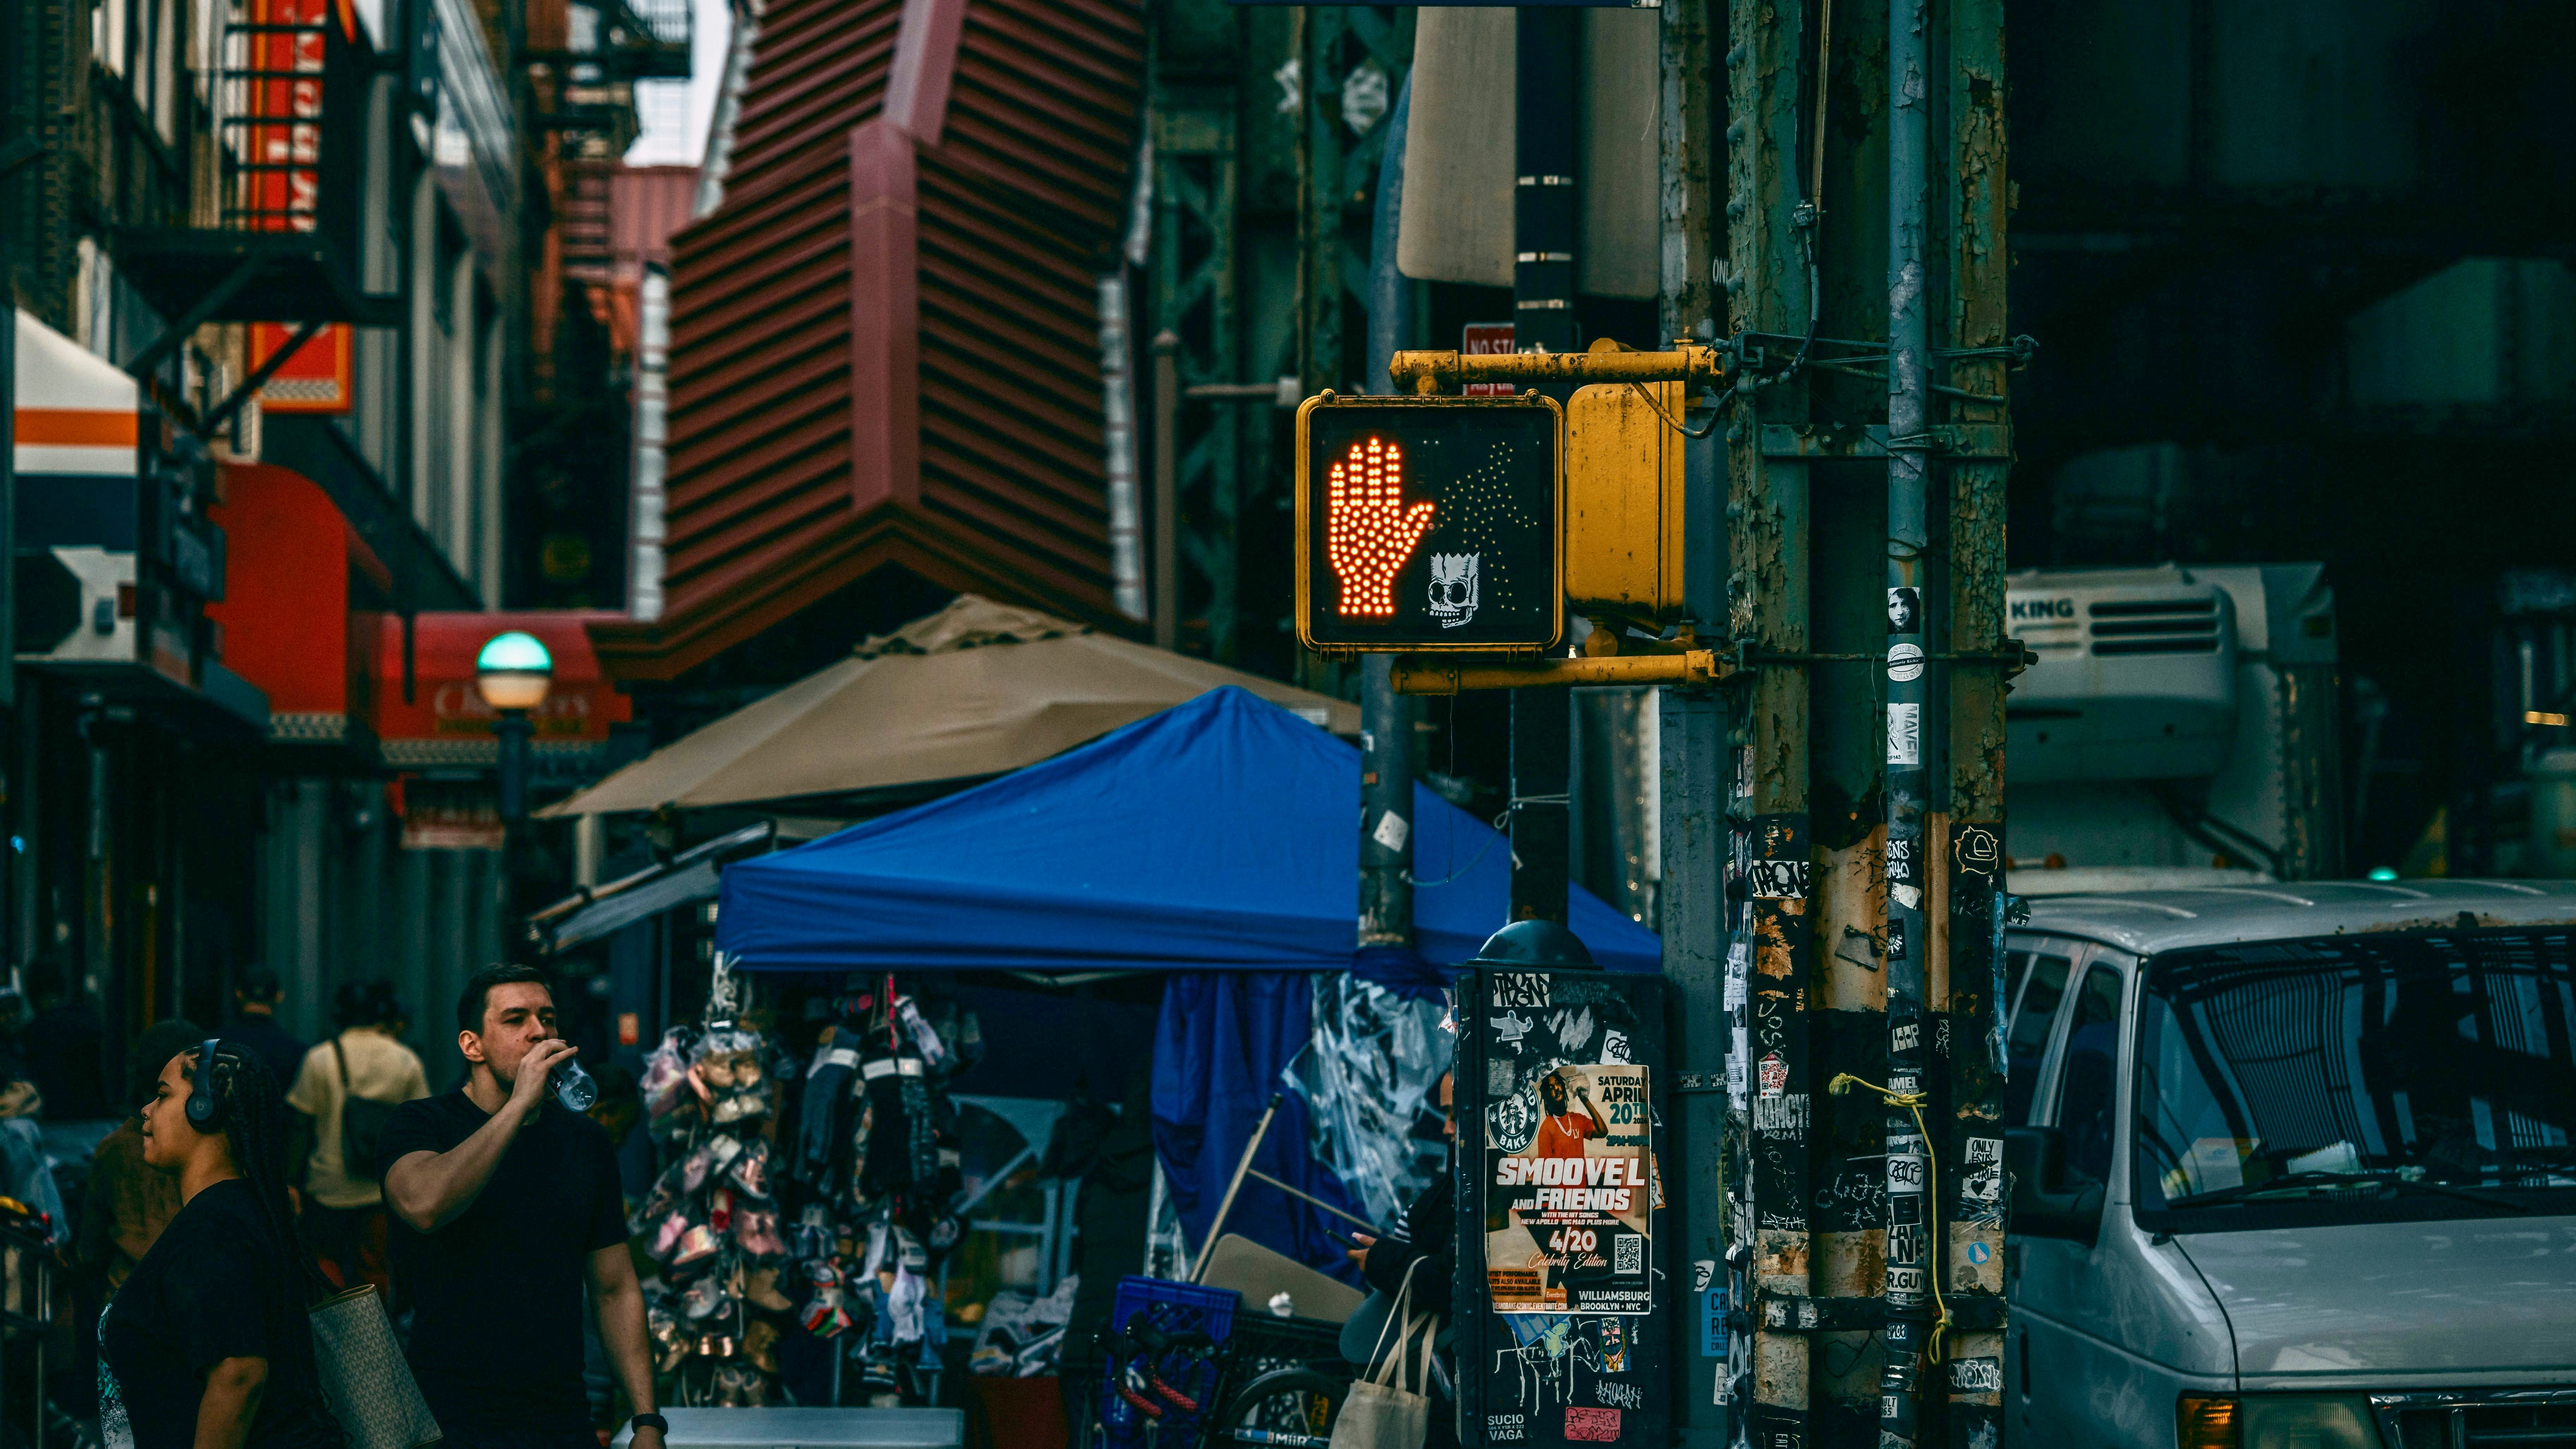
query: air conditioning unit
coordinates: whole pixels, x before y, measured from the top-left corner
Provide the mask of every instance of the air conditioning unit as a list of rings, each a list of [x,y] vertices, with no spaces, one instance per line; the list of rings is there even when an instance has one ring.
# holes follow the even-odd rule
[[[2225,764],[2237,726],[2237,626],[2234,602],[2226,589],[2171,566],[2136,570],[2028,571],[2007,577],[2008,632],[2039,658],[2016,682],[2007,701],[2007,758],[2014,784],[2093,780],[2191,779],[2212,776]]]

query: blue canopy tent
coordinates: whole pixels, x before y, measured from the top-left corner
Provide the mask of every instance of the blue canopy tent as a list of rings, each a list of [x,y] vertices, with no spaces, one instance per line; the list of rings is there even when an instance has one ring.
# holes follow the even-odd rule
[[[1236,975],[1385,968],[1356,958],[1359,751],[1286,710],[1230,685],[992,782],[776,854],[733,862],[721,875],[716,945],[738,969],[762,971],[1164,970],[1192,974],[1167,989],[1157,1040],[1154,1093],[1157,1140],[1190,1241],[1199,1243],[1255,1121],[1309,1027],[1304,979],[1256,980]],[[1430,964],[1465,961],[1508,917],[1508,848],[1493,829],[1417,787],[1414,826],[1417,951]],[[1246,1191],[1227,1227],[1315,1264],[1339,1257],[1317,1212],[1276,1193]],[[1658,937],[1576,886],[1568,923],[1608,970],[1658,971]],[[1303,1106],[1290,1096],[1255,1165],[1318,1196],[1355,1207],[1342,1185],[1307,1156]]]

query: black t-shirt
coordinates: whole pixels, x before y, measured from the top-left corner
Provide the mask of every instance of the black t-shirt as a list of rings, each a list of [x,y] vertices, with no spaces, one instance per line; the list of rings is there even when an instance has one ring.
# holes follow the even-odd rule
[[[135,1449],[184,1449],[193,1444],[206,1373],[226,1358],[261,1358],[268,1362],[268,1377],[246,1442],[257,1449],[337,1449],[343,1438],[321,1395],[300,1272],[291,1261],[250,1185],[236,1178],[211,1185],[186,1202],[118,1291],[100,1326],[100,1350],[114,1383]]]
[[[470,1207],[434,1233],[419,1234],[395,1216],[389,1233],[398,1285],[414,1313],[408,1359],[430,1408],[441,1425],[584,1433],[591,1427],[582,1377],[587,1256],[625,1241],[624,1207],[613,1147],[604,1128],[548,1098],[515,1139]],[[389,1165],[414,1152],[446,1153],[491,1120],[461,1089],[401,1105],[379,1136],[378,1160]]]

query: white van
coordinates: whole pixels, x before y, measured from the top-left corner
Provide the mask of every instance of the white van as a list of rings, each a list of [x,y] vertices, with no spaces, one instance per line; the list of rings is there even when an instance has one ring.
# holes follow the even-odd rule
[[[2006,1362],[2007,1442],[2022,1449],[2071,1445],[2198,1449],[2448,1449],[2576,1445],[2576,882],[2417,881],[2291,884],[2043,899],[2009,940],[2007,1154],[2016,1179],[2006,1261],[2012,1315]]]

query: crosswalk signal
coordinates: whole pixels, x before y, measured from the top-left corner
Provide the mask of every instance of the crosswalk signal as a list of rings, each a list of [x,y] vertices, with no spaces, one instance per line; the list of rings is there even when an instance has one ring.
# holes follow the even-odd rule
[[[1298,414],[1297,603],[1300,643],[1323,654],[1446,652],[1536,653],[1556,645],[1563,634],[1563,416],[1555,401],[1536,395],[1500,398],[1436,396],[1342,397],[1327,393],[1304,402]]]

